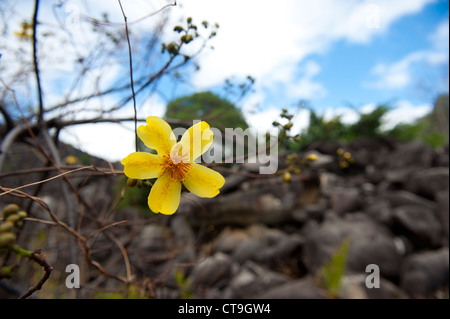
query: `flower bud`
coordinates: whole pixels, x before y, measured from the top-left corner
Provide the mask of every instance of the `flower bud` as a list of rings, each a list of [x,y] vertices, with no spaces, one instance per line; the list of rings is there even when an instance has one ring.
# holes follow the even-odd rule
[[[292,177],[290,173],[289,172],[285,172],[283,175],[283,180],[288,183],[291,182]]]
[[[318,157],[316,154],[310,154],[305,158],[309,161],[317,161]]]
[[[11,278],[13,275],[13,267],[9,266],[5,266],[1,268],[0,269],[0,278]]]
[[[6,221],[1,224],[0,225],[0,233],[4,233],[9,232],[14,228],[14,223],[13,223],[10,221]]]
[[[27,212],[23,211],[19,211],[18,213],[17,211],[17,215],[22,219],[26,218],[28,216]]]
[[[6,233],[0,233],[0,248],[6,247],[6,246],[14,243],[16,239],[16,235],[14,233],[8,232]]]
[[[138,180],[136,179],[129,178],[127,181],[127,186],[131,188],[134,188],[132,187],[136,186]]]
[[[10,215],[15,214],[18,210],[19,212],[20,207],[16,204],[9,204],[4,208],[2,212],[2,216],[3,218],[7,218]]]
[[[9,216],[8,217],[6,220],[12,222],[14,224],[15,224],[22,219],[21,218],[19,215],[15,214]]]
[[[179,26],[176,26],[174,27],[174,31],[179,33],[185,30],[184,29],[184,28],[178,25]]]

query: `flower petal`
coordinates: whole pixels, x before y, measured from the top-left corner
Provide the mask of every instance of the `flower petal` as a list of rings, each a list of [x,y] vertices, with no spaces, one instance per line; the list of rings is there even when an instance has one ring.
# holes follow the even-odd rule
[[[153,116],[151,116],[146,119],[147,125],[143,125],[138,128],[137,132],[139,137],[144,143],[148,148],[153,149],[157,151],[159,155],[168,154],[173,146],[176,142],[176,138],[169,124],[161,118]]]
[[[175,213],[179,206],[181,193],[181,182],[172,180],[170,174],[170,170],[169,170],[159,177],[153,186],[149,195],[148,199],[148,203],[149,207],[153,212],[168,215]]]
[[[127,177],[137,179],[147,179],[156,178],[162,169],[163,159],[161,156],[156,155],[144,152],[136,152],[131,154],[122,160],[122,165],[124,165],[124,172]]]
[[[224,177],[219,173],[211,169],[201,165],[194,163],[193,164],[190,172],[183,181],[184,184],[187,189],[194,194],[200,197],[206,198],[210,198],[214,197],[220,193],[219,189],[224,185],[225,181]]]
[[[203,121],[197,123],[188,129],[183,135],[179,143],[182,145],[182,154],[189,152],[191,163],[195,160],[208,150],[212,143],[213,143],[214,135],[208,123]]]

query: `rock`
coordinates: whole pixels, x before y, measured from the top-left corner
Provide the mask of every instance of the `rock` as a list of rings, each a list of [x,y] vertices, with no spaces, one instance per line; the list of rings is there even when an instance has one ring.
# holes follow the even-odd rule
[[[441,242],[442,228],[437,218],[432,210],[428,208],[419,206],[406,205],[398,207],[394,210],[393,220],[394,226],[398,232],[405,235],[417,249],[432,247],[436,248]]]
[[[230,288],[232,292],[231,298],[236,298],[249,299],[254,298],[262,292],[272,288],[289,282],[291,279],[288,277],[279,273],[271,271],[258,265],[253,262],[247,261],[230,282]]]
[[[343,147],[343,144],[337,141],[317,141],[313,143],[304,151],[306,152],[312,150],[318,151],[319,152],[323,154],[334,155],[332,156],[336,155],[336,153],[338,149]]]
[[[251,238],[249,238],[238,245],[234,250],[231,257],[232,257],[233,261],[242,264],[247,261],[250,260],[255,260],[257,259],[257,255],[262,251],[264,251],[264,247],[261,243],[261,242],[255,239]]]
[[[338,214],[342,214],[346,213],[353,212],[359,209],[360,205],[360,191],[355,188],[335,188],[331,193],[331,209]]]
[[[181,214],[175,214],[171,220],[170,227],[174,236],[175,242],[177,245],[182,246],[193,245],[195,242],[195,235],[190,225],[186,219],[185,215]]]
[[[246,230],[240,229],[232,229],[231,227],[227,227],[218,235],[214,244],[214,252],[222,252],[228,254],[232,254],[235,249],[243,242],[247,241],[250,237]]]
[[[449,242],[449,190],[447,189],[448,190],[443,190],[438,193],[437,196],[437,217],[443,228],[443,244],[447,246],[448,246]]]
[[[449,188],[449,167],[436,167],[434,168],[429,168],[416,171],[413,173],[410,179],[405,186],[406,189],[414,193],[425,196],[429,198],[435,198],[436,194],[442,190]]]
[[[140,249],[147,251],[159,251],[163,250],[167,247],[168,241],[171,236],[171,232],[170,229],[162,225],[156,224],[151,224],[144,227],[139,237],[139,245]]]
[[[357,213],[358,214],[347,215],[343,218],[338,218],[326,219],[315,231],[307,232],[303,251],[305,267],[312,273],[316,273],[330,258],[336,251],[345,238],[349,238],[350,244],[347,259],[347,270],[355,272],[365,272],[366,266],[370,264],[377,264],[382,270],[382,275],[387,278],[396,278],[399,274],[402,257],[401,253],[397,250],[392,233],[385,227],[375,222],[367,216]]]
[[[395,207],[409,205],[415,206],[424,207],[431,210],[436,210],[436,205],[433,201],[429,200],[410,192],[404,190],[395,191],[385,192],[381,197],[388,200],[394,208]]]
[[[333,190],[338,186],[340,181],[338,176],[336,174],[327,172],[322,172],[324,173],[321,173],[319,178],[320,180],[320,186],[321,194],[327,196],[331,196]]]
[[[398,287],[391,282],[380,276],[380,284],[379,288],[374,287],[369,289],[366,284],[366,278],[370,274],[366,273],[364,274],[356,274],[346,275],[342,278],[341,287],[339,295],[339,298],[344,299],[393,299],[404,298],[404,295],[399,287]]]
[[[216,253],[215,255],[207,257],[195,265],[189,278],[193,289],[197,292],[201,294],[203,293],[212,287],[220,288],[226,285],[231,277],[232,273],[232,263],[231,258],[227,255],[223,253]]]
[[[391,204],[389,200],[383,199],[379,199],[369,204],[364,210],[364,212],[374,220],[375,220],[383,224],[390,226],[392,222],[393,216],[393,209]]]
[[[392,146],[385,141],[367,138],[359,138],[349,144],[347,150],[351,153],[356,165],[364,167],[371,165],[377,167],[384,166],[386,159],[390,156],[388,156],[391,151]],[[376,156],[373,155],[376,154]]]
[[[278,271],[282,270],[289,271],[293,273],[298,271],[298,265],[301,251],[304,241],[303,237],[299,235],[293,234],[282,240],[275,245],[269,247],[262,250],[257,250],[257,255],[256,253],[254,259],[261,264],[266,265],[271,269]]]
[[[438,289],[443,288],[448,289],[449,279],[449,252],[448,248],[444,248],[435,251],[431,251],[414,254],[408,257],[405,261],[402,267],[400,286],[409,296],[414,298],[433,297],[433,295]]]
[[[185,212],[188,214],[187,218],[193,227],[205,227],[213,223],[216,227],[224,225],[241,226],[246,226],[257,223],[262,223],[268,225],[274,225],[286,222],[290,220],[290,213],[296,203],[302,188],[301,181],[293,181],[290,183],[285,183],[282,179],[278,178],[265,178],[264,181],[257,180],[242,186],[242,190],[228,194],[212,199],[206,199],[198,200],[210,214],[209,215],[203,214],[204,218],[199,218],[198,210],[193,209]]]
[[[285,284],[279,285],[266,291],[262,291],[256,298],[261,299],[325,299],[326,297],[324,292],[314,284],[314,279],[308,277],[292,281]]]
[[[395,169],[399,168],[412,167],[428,168],[432,166],[433,161],[434,157],[434,152],[432,148],[428,146],[421,142],[414,142],[410,143],[399,144],[396,148],[394,152],[392,152],[388,158],[387,167]]]
[[[310,204],[303,207],[302,208],[298,208],[293,211],[291,216],[293,220],[298,222],[300,223],[304,223],[312,219],[320,221],[322,220],[324,216],[327,209],[327,202],[324,198],[320,198],[316,204]]]

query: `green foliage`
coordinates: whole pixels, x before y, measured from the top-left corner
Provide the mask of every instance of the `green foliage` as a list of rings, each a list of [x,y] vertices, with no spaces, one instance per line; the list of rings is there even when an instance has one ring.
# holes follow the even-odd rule
[[[385,135],[393,137],[406,142],[418,140],[424,142],[434,148],[442,147],[447,144],[449,139],[448,135],[449,123],[449,95],[440,95],[436,101],[433,111],[418,120],[414,123],[410,124],[401,123],[389,131],[385,132]]]
[[[348,239],[345,239],[340,245],[335,253],[327,263],[323,266],[319,272],[320,274],[321,285],[326,289],[332,298],[338,298],[339,290],[340,292],[341,282],[345,272],[348,254],[349,246],[350,243]]]
[[[391,137],[406,142],[417,141],[421,141],[429,145],[434,148],[441,147],[448,143],[449,111],[449,100],[448,95],[442,95],[436,101],[434,110],[425,116],[412,123],[401,123],[389,130],[383,130],[384,116],[389,112],[390,108],[386,105],[380,105],[370,113],[360,114],[359,120],[352,124],[343,124],[339,116],[327,122],[324,117],[317,114],[314,110],[310,110],[310,122],[308,127],[301,134],[299,139],[301,143],[292,143],[288,147],[292,150],[298,150],[317,141],[335,140],[343,142],[350,142],[358,138],[370,138]]]
[[[240,110],[228,101],[219,97],[211,92],[194,93],[193,95],[179,98],[169,103],[165,116],[166,118],[183,120],[186,121],[191,121],[194,119],[199,119],[207,121],[211,126],[219,129],[230,128],[241,128],[245,130],[248,126]]]
[[[389,110],[388,106],[380,105],[371,112],[366,114],[360,114],[360,119],[355,123],[348,126],[348,130],[344,136],[344,140],[353,140],[359,137],[364,137],[373,138],[381,136],[381,128],[380,128],[383,123],[383,118]]]
[[[184,272],[176,268],[175,273],[175,280],[181,292],[182,298],[187,299],[191,299],[192,297],[192,293],[190,289],[190,284],[189,279],[185,276]]]

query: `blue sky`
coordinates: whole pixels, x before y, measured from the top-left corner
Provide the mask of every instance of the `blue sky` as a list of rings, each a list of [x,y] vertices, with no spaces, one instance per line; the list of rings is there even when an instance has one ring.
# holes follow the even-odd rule
[[[129,26],[133,34],[145,39],[163,18],[167,18],[169,25],[173,26],[190,16],[198,23],[204,20],[221,24],[218,34],[211,43],[215,49],[206,51],[199,59],[200,71],[192,75],[188,85],[173,85],[170,80],[159,82],[159,95],[138,99],[139,116],[152,115],[163,116],[169,99],[200,91],[209,90],[221,93],[220,89],[227,78],[245,79],[248,74],[256,79],[255,92],[239,103],[250,125],[257,129],[266,130],[272,128],[271,123],[278,118],[281,108],[287,108],[296,114],[293,132],[298,132],[308,125],[308,113],[295,107],[300,99],[308,100],[315,110],[329,117],[340,115],[346,121],[356,121],[357,114],[349,105],[361,112],[371,111],[378,103],[389,103],[394,108],[386,118],[391,127],[400,121],[410,122],[430,111],[437,93],[448,90],[449,41],[448,36],[449,0],[244,0],[177,0],[178,4],[151,18]],[[133,150],[134,141],[132,126],[105,125],[75,127],[61,132],[61,138],[95,155],[108,156],[112,160],[119,160],[123,155]],[[100,18],[102,12],[108,12],[111,21],[121,23],[123,18],[116,1],[58,0],[41,3],[40,19],[55,22],[51,5],[59,2],[63,3],[58,12],[79,51],[96,44],[90,31],[92,26],[78,19],[74,25],[67,25],[67,17],[79,13]],[[65,81],[72,76],[78,67],[61,62],[77,58],[70,45],[61,46],[61,39],[68,39],[58,36],[41,38],[39,44],[53,55],[41,61],[44,84],[46,106],[64,100]],[[87,95],[96,86],[106,87],[117,82],[117,76],[128,72],[126,47],[116,60],[107,61],[106,67],[93,69],[76,90],[81,95]],[[9,28],[9,34],[0,40],[1,66],[5,68],[0,77],[8,83],[8,74],[13,74],[19,58],[29,58],[31,48],[27,46],[23,56],[8,55],[13,49],[26,44],[17,42],[13,32],[17,29]],[[134,21],[172,1],[170,0],[121,0],[129,21]],[[0,9],[13,8],[14,13],[8,17],[10,25],[19,25],[21,20],[31,17],[33,0],[5,0],[0,3]],[[84,116],[77,107],[86,110],[98,108],[99,103],[93,99],[79,105],[75,104],[67,118]],[[155,66],[162,61],[135,55],[135,68]],[[101,99],[102,105],[112,106],[122,97],[115,95]],[[163,41],[168,42],[174,37],[173,27],[168,27],[163,36]],[[131,103],[117,115],[130,118],[133,114]],[[110,136],[120,148],[103,143],[104,135]],[[35,95],[29,92],[22,97],[29,100],[28,106],[35,103]],[[40,26],[40,30],[55,27],[48,24]],[[33,77],[27,84],[33,88]],[[17,93],[24,89],[18,85]]]

